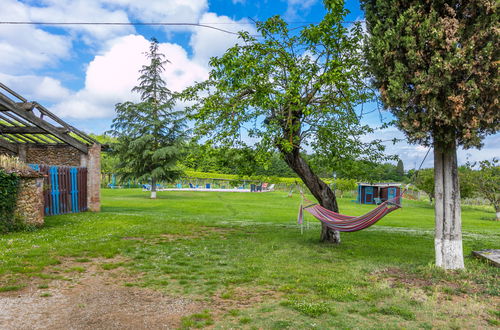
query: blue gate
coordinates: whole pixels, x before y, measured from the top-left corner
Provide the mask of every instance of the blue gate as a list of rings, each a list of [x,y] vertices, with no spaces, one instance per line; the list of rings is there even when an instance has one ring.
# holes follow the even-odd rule
[[[87,169],[83,167],[53,166],[33,164],[29,164],[33,169],[38,171],[44,175],[44,211],[45,215],[57,215],[61,214],[82,212],[87,210]]]

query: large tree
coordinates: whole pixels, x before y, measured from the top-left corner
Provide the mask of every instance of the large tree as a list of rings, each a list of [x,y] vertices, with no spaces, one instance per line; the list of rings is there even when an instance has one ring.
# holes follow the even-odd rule
[[[127,102],[116,104],[117,117],[113,120],[110,133],[117,138],[117,143],[113,145],[113,151],[118,155],[120,162],[119,173],[125,178],[132,178],[151,182],[151,198],[156,198],[156,184],[159,180],[172,181],[180,176],[182,172],[176,167],[177,163],[183,152],[183,145],[186,132],[185,118],[182,112],[174,110],[175,101],[172,92],[166,87],[166,83],[161,76],[168,61],[159,50],[159,44],[156,39],[152,39],[149,50],[145,55],[150,63],[141,67],[138,85],[131,90],[140,94],[141,102]]]
[[[333,161],[340,162],[344,159],[353,159],[361,154],[370,155],[382,151],[378,143],[363,143],[359,137],[364,133],[370,132],[370,128],[361,125],[355,107],[370,97],[365,88],[362,73],[360,69],[362,61],[360,47],[362,28],[358,24],[349,30],[342,21],[347,12],[343,7],[343,1],[331,2],[323,19],[318,25],[310,25],[300,30],[292,29],[278,16],[256,24],[260,36],[253,36],[248,33],[240,33],[240,44],[228,49],[222,57],[210,59],[212,70],[208,79],[185,91],[185,98],[196,101],[192,109],[198,133],[207,136],[218,143],[233,145],[243,143],[242,135],[246,133],[255,145],[256,150],[263,153],[278,150],[289,167],[295,171],[321,205],[338,213],[338,205],[333,191],[314,172],[302,154],[307,147]],[[323,225],[321,241],[340,242],[340,235]]]
[[[435,170],[435,238],[436,264],[446,269],[464,268],[462,245],[460,199],[456,150],[460,145],[465,148],[480,147],[483,136],[497,132],[500,126],[498,69],[500,58],[498,0],[455,0],[451,1],[411,0],[361,0],[366,14],[368,34],[366,46],[366,55],[383,103],[397,117],[399,128],[404,131],[410,142],[433,146]]]

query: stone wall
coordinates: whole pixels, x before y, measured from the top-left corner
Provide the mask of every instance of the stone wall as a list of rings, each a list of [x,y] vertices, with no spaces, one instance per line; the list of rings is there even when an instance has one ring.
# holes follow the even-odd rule
[[[87,167],[87,205],[89,210],[96,212],[100,211],[100,182],[101,178],[100,167],[100,160],[101,146],[96,144],[88,148],[88,154],[83,153],[73,147],[67,146],[56,146],[38,147],[22,145],[19,146],[19,158],[29,164],[41,164],[59,166],[66,166]]]
[[[23,146],[21,145],[19,154],[19,158],[30,164],[41,164],[63,166],[81,166],[81,158],[84,154],[72,147],[68,146],[51,146],[43,147]]]
[[[8,150],[1,147],[0,148],[0,155],[3,155],[1,154],[11,156],[16,156],[16,154]]]
[[[21,179],[16,208],[14,212],[15,216],[20,218],[26,225],[42,226],[44,222],[44,207],[43,184],[43,178],[37,177],[34,178],[30,177],[22,177]]]

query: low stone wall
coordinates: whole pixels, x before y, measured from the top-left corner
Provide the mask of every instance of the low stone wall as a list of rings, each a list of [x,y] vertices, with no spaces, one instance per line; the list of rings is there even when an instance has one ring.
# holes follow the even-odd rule
[[[15,216],[21,219],[26,225],[39,226],[43,225],[44,221],[44,208],[43,185],[43,178],[39,177],[22,177],[20,183],[16,208],[14,212]]]

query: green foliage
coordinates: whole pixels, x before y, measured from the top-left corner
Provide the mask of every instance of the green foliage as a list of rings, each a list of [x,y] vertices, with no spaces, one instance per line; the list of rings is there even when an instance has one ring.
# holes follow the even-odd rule
[[[400,306],[387,306],[379,309],[378,312],[379,313],[386,315],[392,315],[399,316],[402,318],[406,320],[415,320],[415,314],[409,310]]]
[[[432,169],[421,169],[418,173],[416,178],[415,181],[415,186],[419,189],[423,191],[429,196],[431,203],[434,198],[434,170]]]
[[[254,149],[249,147],[238,148],[222,147],[215,147],[209,144],[200,145],[195,142],[192,142],[186,147],[187,151],[186,156],[181,160],[181,164],[185,167],[200,172],[212,172],[226,174],[233,174],[243,176],[291,177],[296,177],[296,174],[290,169],[282,158],[279,153],[269,153],[267,159],[257,159],[257,155]]]
[[[210,310],[205,310],[202,312],[193,314],[187,317],[183,317],[181,320],[181,329],[204,328],[205,328],[215,323],[214,322],[212,316],[209,311]]]
[[[257,165],[254,150],[248,147],[242,148],[214,147],[209,144],[199,145],[195,142],[191,142],[187,147],[187,155],[181,160],[181,164],[188,168],[198,171],[205,172],[214,172],[227,174],[250,175],[254,175]]]
[[[15,174],[7,174],[4,170],[0,168],[0,233],[15,230],[18,226],[14,216],[14,211],[16,206],[19,188],[19,177]]]
[[[115,137],[105,134],[94,134],[90,133],[89,136],[97,141],[102,145],[105,146],[109,146],[117,142],[117,140]]]
[[[293,155],[295,161],[307,146],[333,164],[340,164],[346,159],[352,159],[360,156],[369,157],[380,156],[383,148],[378,142],[366,143],[361,142],[358,136],[373,131],[370,127],[362,125],[354,110],[355,106],[370,99],[372,95],[365,87],[361,69],[362,59],[359,50],[362,34],[361,26],[357,23],[350,30],[341,22],[347,13],[342,1],[329,2],[328,12],[319,24],[306,26],[300,30],[290,29],[285,21],[278,16],[272,17],[266,21],[256,23],[261,39],[244,32],[240,32],[241,43],[227,50],[223,56],[211,59],[212,70],[208,80],[184,91],[183,98],[196,101],[191,108],[192,118],[196,121],[197,133],[218,144],[233,146],[245,145],[241,138],[244,130],[254,142],[259,159],[268,158],[269,152],[278,150],[283,155]],[[292,167],[291,160],[286,161]]]
[[[483,160],[478,163],[478,171],[471,171],[471,183],[475,189],[478,195],[488,200],[489,202],[494,208],[497,213],[497,217],[496,220],[500,220],[499,216],[500,208],[500,168],[499,164],[500,162],[498,158],[494,158],[493,160]],[[477,164],[469,164],[470,168],[471,167]]]
[[[201,172],[189,170],[185,170],[184,173],[188,178],[209,179],[215,179],[238,180],[256,181],[272,183],[283,183],[289,185],[293,185],[297,184],[299,180],[298,178],[282,177],[259,175],[249,176],[243,175],[225,174],[209,172]],[[323,178],[322,180],[326,183],[330,185],[336,184],[336,189],[343,191],[351,191],[357,188],[356,180],[352,179],[348,179],[338,178],[335,180],[332,178]]]
[[[100,161],[101,169],[101,173],[119,173],[120,162],[119,157],[108,150],[112,145],[117,143],[118,139],[109,135],[104,134],[98,135],[94,134],[90,134],[91,137],[99,142],[103,146],[105,147],[101,154],[101,163]]]
[[[379,182],[386,182],[390,181],[395,182],[401,182],[406,181],[408,177],[399,173],[397,166],[390,163],[382,163],[365,160],[346,160],[343,165],[336,170],[337,175],[342,178],[358,180],[358,181]],[[330,175],[332,174],[321,170],[320,173],[324,176]]]
[[[474,182],[475,178],[476,177],[471,169],[464,166],[458,167],[458,171],[460,186],[460,198],[468,198],[473,197],[476,193],[477,189]],[[434,169],[430,168],[431,169],[421,169],[418,173],[415,179],[414,183],[417,188],[425,192],[429,196],[431,203],[434,198]]]
[[[17,291],[22,289],[25,287],[22,285],[15,285],[11,286],[0,286],[0,292],[4,292]]]
[[[157,40],[153,39],[150,46],[149,52],[145,54],[150,61],[148,65],[143,66],[140,71],[139,84],[132,90],[139,93],[142,101],[138,103],[127,102],[116,104],[117,117],[113,120],[111,134],[117,138],[117,143],[113,145],[113,151],[119,158],[118,170],[124,179],[132,178],[142,180],[152,180],[154,191],[157,180],[171,181],[179,177],[182,172],[176,167],[177,162],[183,153],[183,141],[186,135],[185,119],[180,111],[174,111],[174,98],[161,76],[164,69],[164,65],[168,63],[164,55],[159,52]]]
[[[325,313],[329,312],[332,309],[328,305],[324,303],[310,302],[294,300],[290,300],[282,303],[283,306],[286,306],[296,310],[308,316],[313,317],[318,317]]]
[[[400,158],[397,163],[396,170],[396,171],[400,178],[404,177],[405,174],[403,161]]]
[[[460,166],[459,165],[458,170],[460,189],[460,196],[462,199],[469,198],[473,197],[476,193],[476,189],[473,181],[474,179],[473,171],[469,168],[466,166]]]
[[[435,143],[445,148],[455,141],[466,147],[479,147],[484,136],[498,131],[500,126],[500,114],[498,110],[500,77],[498,70],[500,61],[500,45],[498,1],[490,0],[453,1],[387,0],[361,0],[362,6],[365,11],[368,33],[365,50],[370,69],[374,77],[374,84],[379,90],[383,103],[398,119],[398,127],[404,131],[410,141],[428,145]]]

